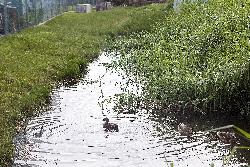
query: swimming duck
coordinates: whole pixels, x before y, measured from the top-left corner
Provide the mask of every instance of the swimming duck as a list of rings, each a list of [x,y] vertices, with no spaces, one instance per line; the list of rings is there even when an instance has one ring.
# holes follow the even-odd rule
[[[119,131],[118,126],[118,125],[113,123],[109,123],[109,119],[107,118],[105,118],[102,120],[106,122],[103,124],[103,128],[105,128],[105,131],[114,131],[118,132]]]
[[[180,123],[178,126],[178,131],[181,135],[188,136],[192,135],[193,131],[192,128],[188,126],[183,123]]]

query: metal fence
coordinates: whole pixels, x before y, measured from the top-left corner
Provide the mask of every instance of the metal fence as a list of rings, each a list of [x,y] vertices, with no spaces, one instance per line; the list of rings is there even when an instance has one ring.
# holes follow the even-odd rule
[[[204,2],[205,3],[209,1],[207,0],[174,0],[173,7],[175,10],[178,10],[179,6],[183,3],[188,2]]]
[[[30,26],[36,25],[62,13],[74,8],[76,4],[83,3],[88,3],[94,5],[95,5],[95,0],[0,0],[0,34],[4,34],[13,33],[20,30]]]

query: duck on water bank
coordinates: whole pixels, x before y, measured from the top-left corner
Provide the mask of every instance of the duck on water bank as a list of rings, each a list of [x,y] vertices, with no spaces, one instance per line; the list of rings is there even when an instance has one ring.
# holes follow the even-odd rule
[[[216,131],[218,132],[213,132],[209,133],[209,135],[210,139],[214,140],[218,140],[225,144],[229,144],[233,145],[237,144],[239,140],[237,140],[237,138],[234,132]],[[179,133],[181,134],[179,135],[190,137],[193,133],[193,129],[187,125],[183,123],[180,123],[177,128]]]
[[[237,137],[236,139],[235,133],[229,132],[223,132],[219,131],[217,132],[216,133],[216,134],[219,140],[222,142],[226,144],[235,144],[237,141]]]
[[[103,125],[103,128],[106,128],[104,129],[107,133],[107,131],[110,131],[114,132],[112,131],[119,132],[118,125],[113,123],[109,123],[109,119],[107,117],[102,120],[105,121]]]
[[[186,136],[190,137],[193,133],[193,132],[192,128],[187,125],[183,123],[180,123],[177,128],[179,133],[184,136]]]

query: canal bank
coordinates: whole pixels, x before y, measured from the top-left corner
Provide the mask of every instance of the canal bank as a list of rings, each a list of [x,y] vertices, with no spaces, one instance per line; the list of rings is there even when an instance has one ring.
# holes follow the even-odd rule
[[[74,78],[78,78],[81,73],[85,71],[87,64],[93,60],[97,56],[103,45],[106,36],[127,30],[126,32],[132,31],[139,27],[135,25],[132,29],[128,26],[134,22],[138,16],[143,15],[143,11],[148,9],[124,8],[117,8],[112,10],[98,13],[81,14],[77,13],[69,13],[59,16],[43,25],[33,28],[27,29],[19,33],[0,38],[0,90],[1,99],[0,102],[0,136],[0,162],[1,166],[9,166],[14,149],[12,140],[17,130],[21,129],[27,117],[31,116],[40,108],[48,103],[50,98],[49,95],[52,89],[61,82]],[[147,17],[155,14],[147,11]],[[138,15],[133,16],[133,12]]]

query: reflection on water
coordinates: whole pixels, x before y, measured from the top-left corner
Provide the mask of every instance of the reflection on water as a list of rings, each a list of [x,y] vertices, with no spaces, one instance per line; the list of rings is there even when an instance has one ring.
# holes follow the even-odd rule
[[[221,143],[218,140],[212,141],[202,132],[196,132],[193,136],[189,138],[182,136],[176,131],[177,127],[176,120],[171,116],[167,114],[161,117],[156,116],[147,111],[142,109],[133,114],[125,113],[118,113],[113,111],[114,104],[110,103],[103,106],[100,102],[124,91],[122,88],[128,81],[114,72],[106,71],[106,69],[102,64],[111,61],[103,53],[98,60],[90,64],[88,73],[83,80],[73,86],[67,87],[62,86],[52,92],[52,103],[50,109],[39,116],[31,119],[28,124],[24,133],[17,135],[15,140],[16,144],[16,156],[13,166],[51,167],[55,166],[66,167],[124,167],[164,167],[171,162],[174,162],[175,166],[190,166],[194,167],[209,166],[212,162],[217,166],[222,166],[222,158],[229,153],[230,147]],[[107,116],[111,121],[119,125],[119,132],[105,132],[102,127],[102,119]],[[231,166],[241,166],[237,157],[234,157]],[[139,92],[136,86],[132,85],[129,90],[133,90]]]

